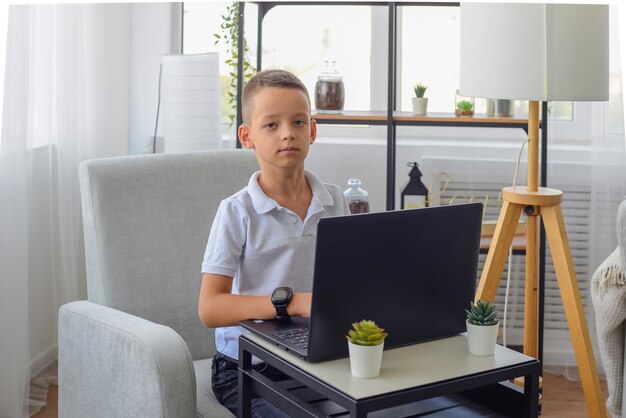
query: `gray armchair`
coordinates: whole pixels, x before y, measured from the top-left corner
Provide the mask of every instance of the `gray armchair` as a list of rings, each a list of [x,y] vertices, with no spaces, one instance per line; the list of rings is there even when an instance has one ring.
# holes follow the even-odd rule
[[[59,417],[232,417],[229,411],[217,402],[211,390],[211,358],[215,351],[213,330],[207,328],[200,322],[197,312],[201,263],[213,218],[221,200],[245,186],[250,176],[258,167],[252,152],[241,150],[222,150],[194,153],[122,157],[87,161],[80,165],[80,176],[87,272],[88,300],[69,303],[61,307],[59,313]]]

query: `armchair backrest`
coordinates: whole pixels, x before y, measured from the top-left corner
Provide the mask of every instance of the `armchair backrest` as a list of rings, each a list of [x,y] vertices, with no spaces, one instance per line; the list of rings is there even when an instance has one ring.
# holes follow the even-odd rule
[[[81,164],[79,172],[83,215],[87,276],[88,300],[111,307],[172,328],[186,341],[194,359],[206,358],[215,351],[213,333],[200,322],[197,312],[201,265],[208,236],[214,216],[221,200],[246,186],[249,178],[258,168],[253,152],[242,150],[218,150],[201,152],[118,157],[86,161]]]

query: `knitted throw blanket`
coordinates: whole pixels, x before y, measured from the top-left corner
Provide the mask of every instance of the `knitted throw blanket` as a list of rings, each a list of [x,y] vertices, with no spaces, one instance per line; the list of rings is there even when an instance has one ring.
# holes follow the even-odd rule
[[[607,380],[609,395],[607,402],[607,408],[614,417],[621,418],[622,412],[624,351],[626,324],[626,278],[622,268],[619,247],[598,267],[593,276],[591,284],[591,296],[596,315],[596,323],[599,348],[605,371]]]

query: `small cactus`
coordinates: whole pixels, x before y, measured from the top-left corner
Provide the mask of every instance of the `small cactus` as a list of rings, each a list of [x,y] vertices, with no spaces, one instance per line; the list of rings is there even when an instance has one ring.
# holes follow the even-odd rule
[[[352,324],[353,329],[349,330],[348,335],[345,337],[354,344],[365,346],[373,346],[382,344],[388,333],[384,332],[384,329],[378,327],[374,321],[368,320],[363,320],[360,322]]]
[[[495,325],[498,323],[497,312],[495,309],[496,305],[492,303],[491,305],[489,301],[485,302],[479,300],[475,303],[470,302],[470,310],[465,310],[468,322],[474,325],[482,326],[486,326]]]

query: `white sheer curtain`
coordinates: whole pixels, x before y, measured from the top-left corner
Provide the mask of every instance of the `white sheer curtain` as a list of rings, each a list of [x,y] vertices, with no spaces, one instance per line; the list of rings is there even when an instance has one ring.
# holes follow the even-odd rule
[[[590,164],[591,168],[590,244],[589,251],[589,275],[587,279],[590,285],[592,275],[597,268],[617,246],[616,220],[618,207],[626,198],[626,143],[624,129],[623,72],[620,42],[620,31],[624,31],[626,22],[618,20],[617,5],[610,6],[610,97],[607,103],[592,103]],[[589,307],[589,322],[594,344],[594,353],[601,370],[602,366],[596,336],[596,321],[592,306]],[[622,35],[621,42],[625,42]]]
[[[82,225],[77,170],[80,161],[92,158],[127,154],[128,145],[130,30],[130,5],[118,4],[92,5],[65,5],[11,6],[9,13],[0,152],[0,417],[28,416],[29,381],[31,377],[56,358],[56,319],[59,305],[85,296],[85,279],[82,238]]]
[[[616,224],[617,208],[626,197],[626,145],[624,133],[624,114],[620,46],[617,7],[610,6],[610,70],[609,101],[577,104],[573,111],[576,124],[550,122],[549,132],[548,161],[548,187],[555,178],[569,175],[564,168],[568,163],[576,165],[578,171],[574,176],[577,180],[574,189],[582,190],[589,188],[589,209],[588,230],[582,233],[568,226],[570,244],[573,240],[588,239],[588,266],[577,267],[578,281],[587,282],[587,287],[581,284],[581,294],[588,297],[587,318],[595,355],[600,372],[602,367],[597,342],[594,312],[589,292],[591,277],[595,270],[602,262],[617,246]],[[563,354],[559,367],[547,367],[552,371],[562,374],[571,379],[579,379],[571,342],[552,348],[547,341],[545,349],[555,351],[562,350]],[[576,137],[580,142],[580,147],[574,145],[564,146],[557,138]],[[566,192],[563,199],[580,199],[570,196]]]

